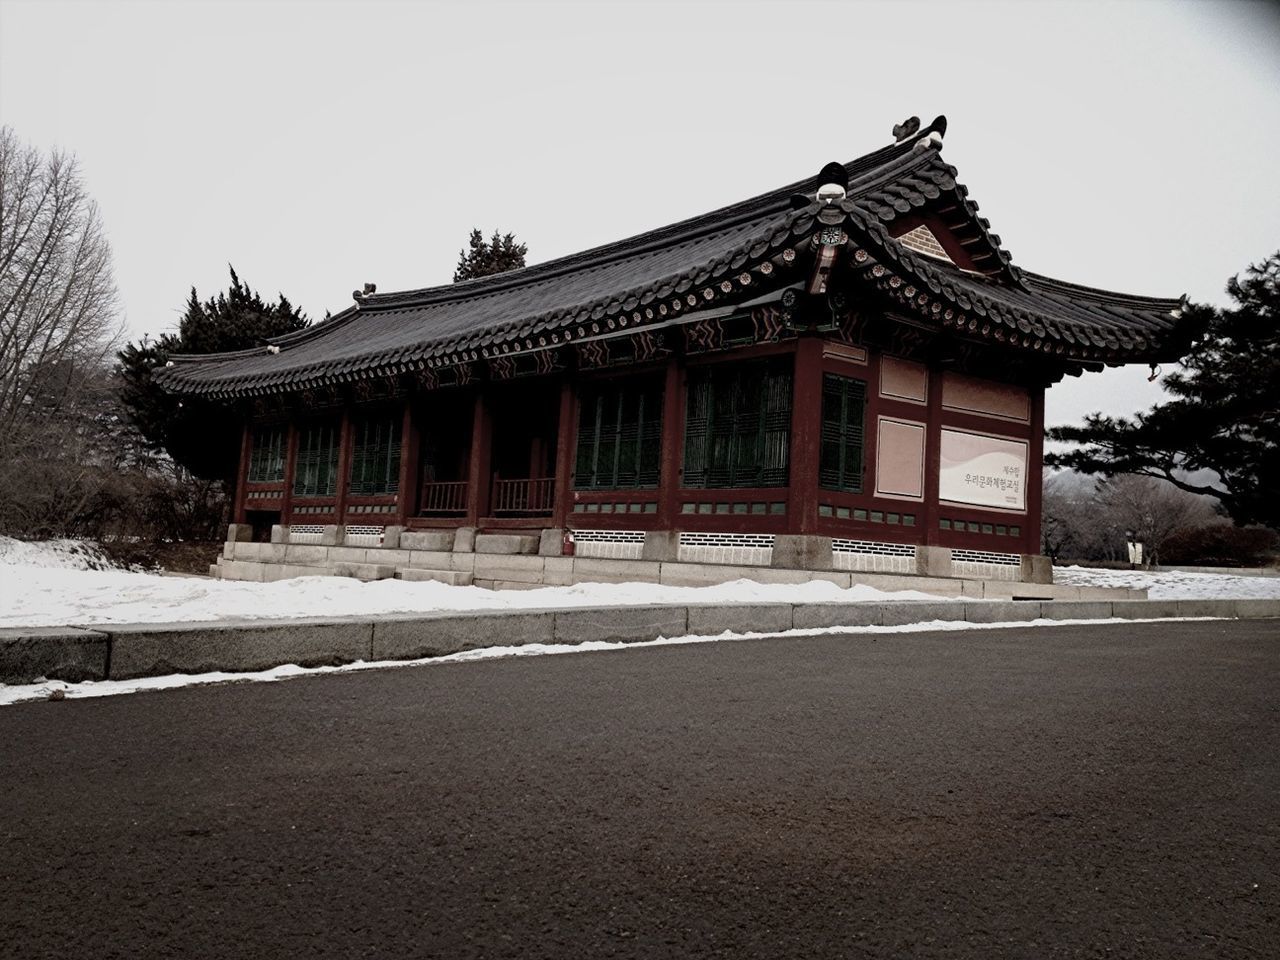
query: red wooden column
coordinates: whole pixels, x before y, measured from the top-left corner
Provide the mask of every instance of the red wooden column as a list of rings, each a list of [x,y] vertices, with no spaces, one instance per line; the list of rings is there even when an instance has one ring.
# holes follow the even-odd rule
[[[281,499],[281,524],[289,524],[291,515],[297,451],[299,439],[299,432],[294,421],[290,420],[286,426],[286,455],[285,460],[284,483]]]
[[[489,510],[490,470],[492,447],[492,422],[482,386],[477,390],[473,409],[471,447],[468,468],[467,506],[466,523],[470,526],[478,526],[480,518]]]
[[[1031,395],[1031,417],[1027,474],[1024,479],[1027,510],[1026,530],[1023,543],[1023,552],[1027,554],[1042,554],[1041,528],[1042,519],[1044,424],[1044,407],[1045,391],[1042,386],[1029,387]]]
[[[807,335],[798,340],[794,367],[789,482],[788,528],[792,534],[816,534],[818,523],[818,494],[821,429],[823,338]]]
[[[252,444],[252,428],[250,422],[247,418],[243,425],[234,504],[233,509],[233,523],[246,523],[247,480],[250,464]]]
[[[573,385],[567,374],[562,381],[559,400],[557,439],[554,474],[555,478],[553,513],[553,526],[559,528],[567,527],[572,503],[575,431],[574,413],[575,409]]]
[[[335,511],[337,524],[344,525],[349,491],[352,450],[352,426],[349,406],[344,406],[341,415],[339,441],[339,451],[335,492]]]
[[[939,521],[940,513],[939,495],[940,487],[940,441],[942,414],[942,398],[944,371],[936,365],[930,365],[927,369],[927,405],[925,439],[924,501],[922,505],[922,544],[933,545],[939,543],[940,537]]]
[[[404,405],[401,438],[401,455],[398,482],[397,507],[394,521],[396,525],[404,526],[417,509],[417,489],[420,437],[413,414],[413,397],[406,397]]]
[[[661,529],[675,530],[680,518],[680,490],[682,486],[685,413],[685,370],[682,360],[674,357],[668,361],[665,372],[659,491],[659,514]]]

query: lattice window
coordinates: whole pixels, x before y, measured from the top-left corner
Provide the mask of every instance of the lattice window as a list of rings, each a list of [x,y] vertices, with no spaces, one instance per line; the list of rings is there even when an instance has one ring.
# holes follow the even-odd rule
[[[662,386],[660,382],[618,384],[584,390],[580,401],[574,486],[578,489],[638,489],[657,488],[659,481],[661,456]]]
[[[691,372],[688,391],[683,485],[687,488],[753,488],[786,486],[789,478],[789,456],[792,398],[792,372],[790,358],[778,360],[714,366]]]
[[[862,493],[864,464],[865,414],[866,385],[864,381],[829,373],[823,375],[822,411],[819,474],[820,487],[855,493]]]
[[[294,494],[300,496],[330,496],[335,493],[340,435],[339,425],[335,420],[310,425],[300,433],[295,467]]]
[[[284,479],[287,431],[283,426],[257,427],[252,433],[248,478],[248,482],[278,482]]]
[[[402,418],[398,415],[381,415],[357,420],[353,423],[353,442],[350,492],[359,495],[397,493],[400,468]]]

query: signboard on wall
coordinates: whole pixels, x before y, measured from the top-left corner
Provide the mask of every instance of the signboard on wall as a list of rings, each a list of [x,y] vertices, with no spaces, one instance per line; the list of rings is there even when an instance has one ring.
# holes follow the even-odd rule
[[[1026,495],[1028,446],[1027,442],[943,428],[941,432],[939,494],[941,500],[966,504],[1016,510],[1026,510]]]

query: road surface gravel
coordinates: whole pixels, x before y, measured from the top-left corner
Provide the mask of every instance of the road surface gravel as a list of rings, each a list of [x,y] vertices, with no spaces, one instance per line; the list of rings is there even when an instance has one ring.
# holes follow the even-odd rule
[[[0,720],[0,957],[289,957],[806,957],[1274,957],[1280,940],[1280,622],[1214,621],[772,639],[458,663],[2,708]]]

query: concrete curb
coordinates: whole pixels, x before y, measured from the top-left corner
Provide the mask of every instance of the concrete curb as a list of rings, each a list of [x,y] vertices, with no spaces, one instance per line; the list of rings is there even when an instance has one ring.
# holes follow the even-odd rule
[[[1015,600],[895,601],[848,603],[701,604],[393,614],[372,618],[338,618],[111,625],[88,627],[0,628],[0,683],[30,683],[40,677],[73,681],[111,679],[213,671],[257,671],[288,663],[312,666],[367,660],[409,660],[486,647],[534,643],[637,642],[688,634],[712,635],[724,632],[767,632],[847,626],[890,626],[939,620],[987,624],[1024,622],[1036,619],[1280,618],[1280,600],[1244,599],[1236,600]]]

